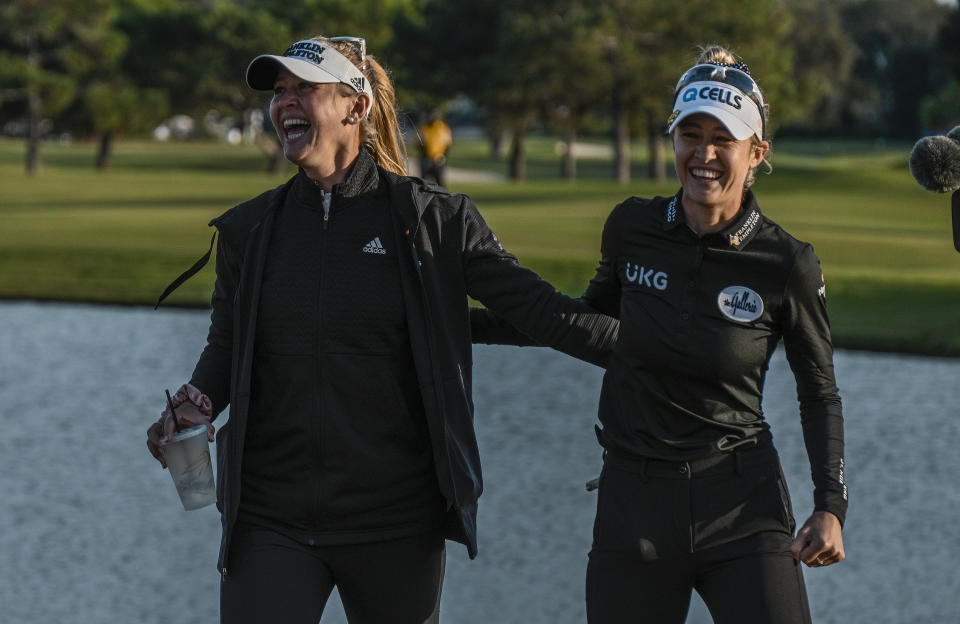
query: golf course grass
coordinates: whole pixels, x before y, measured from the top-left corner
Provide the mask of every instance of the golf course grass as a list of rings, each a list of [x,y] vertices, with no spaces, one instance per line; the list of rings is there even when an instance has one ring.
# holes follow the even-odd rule
[[[206,222],[233,205],[283,182],[287,176],[266,173],[266,160],[256,147],[201,142],[179,143],[124,141],[117,145],[111,170],[94,171],[95,146],[87,143],[43,144],[41,171],[31,178],[24,173],[24,143],[2,138],[0,148],[0,298],[80,301],[122,304],[152,304],[164,287],[206,251],[212,233]],[[949,197],[921,190],[906,168],[910,144],[882,145],[852,142],[783,140],[775,145],[772,176],[761,175],[755,187],[763,211],[799,239],[812,242],[823,264],[835,341],[839,347],[960,356],[960,255],[952,247]],[[676,179],[659,185],[641,178],[645,167],[640,146],[635,147],[635,182],[624,187],[606,179],[611,166],[601,143],[592,158],[579,161],[577,182],[560,180],[555,141],[547,137],[528,140],[528,180],[521,183],[449,183],[452,190],[470,194],[507,248],[567,294],[581,294],[598,260],[601,227],[613,206],[630,195],[668,195],[677,191]],[[458,139],[449,163],[453,168],[505,173],[506,162],[492,157],[482,140]],[[168,300],[170,305],[200,307],[208,305],[213,276],[212,265],[185,284]]]

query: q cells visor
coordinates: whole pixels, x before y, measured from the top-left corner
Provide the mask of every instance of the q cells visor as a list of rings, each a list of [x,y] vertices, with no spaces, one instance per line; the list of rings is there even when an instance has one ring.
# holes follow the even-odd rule
[[[351,87],[358,93],[366,93],[369,97],[372,106],[373,96],[369,83],[359,69],[349,60],[334,48],[313,40],[303,40],[292,44],[281,56],[273,55],[260,55],[253,59],[246,69],[246,81],[251,88],[264,91],[272,90],[279,69],[285,69],[295,76],[309,82],[320,84],[331,83],[342,83]]]
[[[765,121],[762,95],[755,81],[746,73],[737,69],[710,64],[696,65],[686,72],[677,83],[674,109],[668,121],[668,135],[684,118],[696,113],[704,113],[719,119],[737,140],[743,140],[754,134],[760,141],[765,139]]]

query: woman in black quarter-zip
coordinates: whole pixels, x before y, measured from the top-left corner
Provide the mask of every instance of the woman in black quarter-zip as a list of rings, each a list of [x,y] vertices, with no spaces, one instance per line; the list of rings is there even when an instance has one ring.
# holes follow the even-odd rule
[[[692,588],[701,595],[717,623],[793,624],[811,621],[799,562],[815,567],[835,564],[844,558],[841,529],[848,501],[843,478],[843,429],[841,404],[835,382],[822,272],[811,245],[796,240],[762,214],[750,186],[768,151],[765,101],[747,67],[723,47],[708,48],[678,82],[668,130],[673,142],[681,189],[673,198],[629,199],[615,208],[604,228],[601,265],[582,300],[622,320],[620,339],[605,375],[600,400],[598,438],[606,451],[586,583],[588,616],[590,623],[636,622],[679,623],[685,619]],[[781,338],[796,379],[803,431],[814,483],[814,511],[796,535],[790,500],[770,431],[761,409],[763,381],[770,358]]]
[[[287,183],[239,205],[211,222],[219,232],[212,317],[207,342],[190,380],[173,396],[179,422],[209,424],[229,404],[230,420],[217,431],[218,503],[224,525],[220,552],[222,623],[256,622],[317,623],[333,587],[337,587],[350,623],[437,622],[447,538],[465,543],[471,558],[476,554],[476,514],[482,479],[473,423],[468,296],[478,299],[539,342],[602,365],[616,339],[618,322],[558,293],[504,250],[468,198],[404,175],[405,162],[390,79],[359,38],[315,38],[294,43],[283,55],[260,55],[248,65],[246,77],[251,88],[273,91],[270,113],[286,156],[300,171]],[[168,410],[148,430],[148,449],[165,466],[160,441],[175,429],[172,414]]]
[[[811,622],[800,564],[823,567],[844,559],[841,527],[848,502],[844,481],[842,410],[835,381],[822,271],[811,245],[796,240],[762,214],[750,187],[770,148],[766,135],[767,104],[746,66],[721,47],[710,47],[680,79],[668,123],[681,190],[673,197],[630,198],[615,208],[604,226],[600,265],[581,301],[621,320],[619,338],[605,373],[599,406],[598,440],[605,450],[586,585],[587,613],[590,624],[634,623],[679,624],[685,620],[692,590],[699,592],[718,624],[794,624]],[[770,358],[781,338],[796,380],[803,432],[814,484],[814,512],[796,534],[790,500],[770,431],[761,408],[763,383]],[[520,337],[486,311],[474,312],[475,341],[523,343]]]

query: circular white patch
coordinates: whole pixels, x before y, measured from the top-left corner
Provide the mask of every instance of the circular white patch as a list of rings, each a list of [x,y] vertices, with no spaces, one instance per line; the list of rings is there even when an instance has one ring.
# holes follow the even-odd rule
[[[723,315],[734,321],[744,323],[754,321],[762,315],[764,307],[761,297],[748,287],[735,285],[726,287],[719,293],[717,301],[719,309]]]

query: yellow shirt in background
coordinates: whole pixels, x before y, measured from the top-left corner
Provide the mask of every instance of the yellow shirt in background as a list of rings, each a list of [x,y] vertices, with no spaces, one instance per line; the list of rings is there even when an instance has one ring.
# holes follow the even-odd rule
[[[446,151],[452,145],[452,134],[448,125],[442,119],[435,119],[435,120],[420,127],[420,133],[422,138],[424,155],[431,160],[436,160],[445,155]]]

